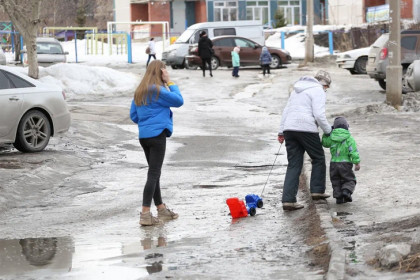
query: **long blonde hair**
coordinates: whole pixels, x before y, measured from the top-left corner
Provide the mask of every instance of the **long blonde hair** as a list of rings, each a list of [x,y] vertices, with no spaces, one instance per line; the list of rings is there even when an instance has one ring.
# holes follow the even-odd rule
[[[139,85],[135,91],[134,97],[134,101],[137,106],[147,105],[147,101],[149,97],[152,97],[154,90],[150,90],[153,85],[156,91],[156,99],[158,99],[160,90],[160,86],[164,85],[162,78],[162,73],[161,69],[166,67],[162,61],[158,60],[153,60],[148,66],[145,73],[143,78]]]

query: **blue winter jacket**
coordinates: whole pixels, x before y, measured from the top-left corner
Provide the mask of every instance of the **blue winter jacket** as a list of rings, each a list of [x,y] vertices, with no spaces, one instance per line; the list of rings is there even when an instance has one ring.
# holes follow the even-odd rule
[[[271,55],[268,50],[263,48],[263,49],[260,56],[260,61],[262,65],[272,64],[271,63],[272,59]]]
[[[150,90],[154,91],[153,95],[148,98],[147,105],[143,105],[137,106],[133,99],[131,106],[130,113],[130,117],[133,122],[138,124],[139,132],[139,138],[148,138],[155,137],[161,134],[163,130],[167,129],[167,137],[171,137],[173,130],[173,114],[169,107],[179,107],[183,105],[183,98],[177,85],[170,85],[169,90],[161,85],[158,99],[156,101],[156,88],[151,86]]]

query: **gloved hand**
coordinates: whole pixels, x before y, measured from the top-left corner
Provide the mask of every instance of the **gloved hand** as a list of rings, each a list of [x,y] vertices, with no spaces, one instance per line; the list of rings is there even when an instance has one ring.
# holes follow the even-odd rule
[[[355,165],[355,171],[359,171],[361,166],[360,167],[360,163],[359,163]]]
[[[281,144],[283,144],[284,140],[284,135],[278,135],[278,142]]]

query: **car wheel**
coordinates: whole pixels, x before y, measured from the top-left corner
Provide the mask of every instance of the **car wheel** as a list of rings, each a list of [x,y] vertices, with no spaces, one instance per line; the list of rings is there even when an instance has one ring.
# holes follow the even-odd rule
[[[218,58],[214,56],[212,56],[211,59],[211,64],[212,70],[216,70],[219,67],[220,63]]]
[[[358,73],[353,69],[349,69],[349,72],[353,75]]]
[[[176,69],[178,69],[178,66],[176,65],[171,65],[171,68],[175,70]]]
[[[270,66],[271,69],[275,69],[280,67],[281,65],[281,58],[277,55],[273,54],[272,56],[271,54],[272,60]]]
[[[382,79],[380,80],[378,80],[378,82],[380,86],[383,90],[386,90],[386,81]]]
[[[360,74],[367,74],[366,70],[366,66],[368,58],[365,56],[358,58],[355,63],[355,71]]]
[[[194,65],[190,65],[188,62],[188,60],[185,60],[184,65],[185,68],[189,70],[197,70],[198,66]]]
[[[43,150],[47,145],[51,136],[51,126],[50,122],[48,118],[45,114],[37,110],[33,110],[26,113],[22,118],[18,126],[17,132],[16,139],[15,143],[13,144],[15,148],[22,152],[38,152]]]

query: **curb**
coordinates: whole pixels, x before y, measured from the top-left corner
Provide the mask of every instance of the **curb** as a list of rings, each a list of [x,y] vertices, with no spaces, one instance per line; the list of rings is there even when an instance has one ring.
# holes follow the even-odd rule
[[[328,271],[326,275],[326,280],[340,280],[344,279],[345,275],[346,254],[344,250],[340,240],[339,240],[334,227],[332,217],[328,203],[328,201],[314,201],[315,208],[321,222],[321,227],[325,232],[326,236],[328,240],[328,246],[330,257]],[[302,171],[306,178],[310,178],[311,168],[310,160],[306,154]],[[310,193],[310,189],[307,179],[304,185],[305,185],[307,192]]]

